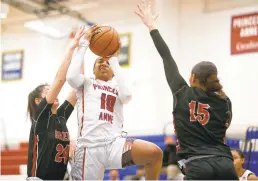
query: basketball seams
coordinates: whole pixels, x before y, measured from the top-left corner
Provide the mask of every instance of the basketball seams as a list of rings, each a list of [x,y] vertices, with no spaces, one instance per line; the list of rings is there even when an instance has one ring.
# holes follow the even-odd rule
[[[118,50],[119,46],[119,36],[117,31],[113,28],[109,26],[102,26],[104,27],[100,27],[99,33],[96,33],[93,37],[92,39],[89,47],[93,53],[101,57],[111,55],[115,53]],[[96,37],[94,37],[94,36],[98,36]],[[118,37],[115,37],[116,36]]]
[[[109,27],[109,30],[104,33],[102,33],[102,35],[95,39],[93,43],[92,41],[90,44],[90,46],[93,46],[96,41],[104,35],[110,31],[111,31],[112,28],[108,26],[102,26],[105,27]],[[94,35],[93,36],[94,38]]]
[[[116,33],[117,35],[117,43],[118,41],[117,48],[114,50],[116,51],[111,54],[112,55],[113,54],[118,50],[120,45],[119,44],[119,38],[120,40],[119,35],[120,34]],[[112,38],[112,42],[113,40],[115,38]],[[115,33],[115,30],[114,31]]]
[[[118,33],[117,35],[117,40],[118,44],[116,50],[118,50],[120,45],[120,38]],[[121,47],[120,46],[120,48],[121,48]]]
[[[113,31],[112,37],[110,41],[107,45],[100,53],[101,55],[104,51],[105,53],[105,49],[106,51],[108,47],[109,49],[109,46],[113,40],[114,38],[114,29],[112,29]]]

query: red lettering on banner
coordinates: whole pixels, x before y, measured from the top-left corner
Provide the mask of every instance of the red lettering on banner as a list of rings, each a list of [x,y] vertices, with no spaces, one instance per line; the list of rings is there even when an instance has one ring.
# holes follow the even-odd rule
[[[231,20],[231,55],[239,54],[248,53],[258,52],[258,12],[254,12],[254,13],[245,14],[236,16],[233,16]]]

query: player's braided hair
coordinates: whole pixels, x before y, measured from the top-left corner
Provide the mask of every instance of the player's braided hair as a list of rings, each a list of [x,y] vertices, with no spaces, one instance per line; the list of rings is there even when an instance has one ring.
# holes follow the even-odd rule
[[[37,98],[41,98],[41,94],[43,90],[44,87],[49,85],[47,84],[42,84],[38,86],[31,92],[30,93],[28,96],[28,102],[27,111],[29,118],[30,116],[31,122],[34,118],[36,113],[37,104],[35,103],[35,99]]]
[[[200,82],[201,85],[205,87],[206,90],[205,91],[209,93],[216,93],[220,98],[225,97],[225,94],[222,89],[223,89],[223,87],[220,82],[217,76],[217,69],[215,65],[211,62],[206,61],[202,61],[194,66],[192,70],[192,72]]]
[[[218,79],[216,74],[212,74],[214,75],[210,75],[207,77],[205,77],[205,81],[204,82],[200,82],[205,86],[207,92],[216,92],[221,91],[223,87],[220,83],[219,79]]]

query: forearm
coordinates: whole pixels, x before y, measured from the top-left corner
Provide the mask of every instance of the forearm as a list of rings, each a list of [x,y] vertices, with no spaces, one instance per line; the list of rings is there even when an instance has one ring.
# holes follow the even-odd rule
[[[169,77],[172,77],[168,75],[172,75],[176,70],[178,73],[178,68],[176,63],[172,56],[170,51],[166,43],[165,42],[157,29],[155,29],[150,32],[150,33],[156,48],[163,60],[164,66],[166,72],[166,76],[167,74],[169,79]]]
[[[82,73],[82,67],[85,53],[88,47],[88,43],[84,46],[80,46],[72,59],[72,61],[68,70],[67,75],[67,80],[71,87],[75,88],[76,89],[80,88],[83,84],[85,80],[85,78],[83,74]]]
[[[122,69],[121,68],[118,62],[118,61],[117,57],[111,57],[109,61],[110,66],[114,73],[117,84],[119,90],[118,95],[122,103],[125,104],[129,102],[131,100],[132,94],[127,83],[129,81],[126,81],[123,75]]]
[[[163,61],[166,78],[171,90],[174,93],[181,88],[183,84],[186,84],[185,80],[183,78],[180,74],[176,63],[172,56],[170,51],[167,45],[161,36],[158,30],[157,29],[153,29],[150,33],[156,48],[162,58]]]
[[[66,79],[66,77],[69,65],[70,65],[72,59],[73,53],[75,49],[76,48],[68,48],[66,52],[63,60],[57,71],[55,79],[58,79],[60,83],[63,82],[61,83],[65,83]]]
[[[66,51],[65,57],[58,69],[56,76],[53,82],[50,87],[50,89],[47,94],[46,97],[47,102],[50,104],[52,104],[55,100],[63,86],[66,80],[66,76],[68,68],[71,62],[72,57],[74,49],[75,48],[71,48]]]

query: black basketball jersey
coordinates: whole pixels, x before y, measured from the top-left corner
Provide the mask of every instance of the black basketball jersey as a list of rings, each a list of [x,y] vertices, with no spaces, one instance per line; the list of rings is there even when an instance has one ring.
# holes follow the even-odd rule
[[[67,165],[69,157],[70,142],[69,133],[67,128],[66,123],[73,110],[73,106],[66,100],[58,109],[56,114],[52,114],[51,110],[52,104],[48,104],[44,97],[40,103],[37,108],[37,112],[32,124],[30,133],[28,157],[27,172],[28,177],[37,177],[44,180],[63,180],[65,174],[67,169]]]
[[[216,94],[211,94],[207,95],[202,89],[189,87],[186,85],[179,91],[174,96],[174,109],[173,113],[174,119],[174,126],[178,141],[177,150],[178,156],[181,158],[185,158],[193,156],[202,155],[215,155],[224,156],[232,158],[231,153],[229,147],[225,143],[225,137],[226,131],[230,123],[231,119],[231,103],[228,97],[222,98],[218,98]]]
[[[150,33],[154,43],[159,53],[163,60],[164,68],[168,84],[172,92],[174,100],[174,107],[173,111],[175,132],[177,136],[178,142],[177,149],[178,147],[177,153],[180,159],[198,155],[217,155],[232,158],[229,147],[225,143],[225,137],[226,131],[230,123],[232,117],[231,104],[229,98],[218,98],[216,94],[207,94],[202,89],[189,87],[179,72],[178,68],[171,54],[169,49],[160,34],[158,30],[152,30]]]

